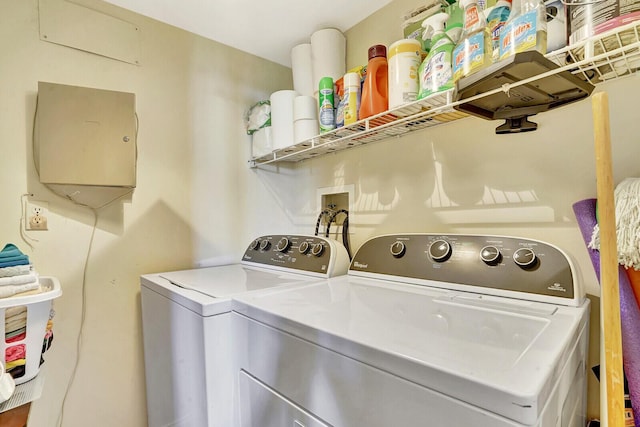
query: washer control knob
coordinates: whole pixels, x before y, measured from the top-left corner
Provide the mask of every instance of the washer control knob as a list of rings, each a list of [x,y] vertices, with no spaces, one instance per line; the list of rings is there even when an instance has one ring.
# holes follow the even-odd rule
[[[396,258],[400,258],[401,257],[405,254],[406,248],[405,244],[401,241],[397,241],[391,245],[390,250],[391,254]]]
[[[451,245],[446,240],[442,239],[438,239],[431,243],[429,250],[429,254],[432,259],[437,262],[443,262],[450,258],[452,251]]]
[[[290,246],[290,242],[288,238],[284,237],[282,237],[278,242],[276,246],[276,250],[283,253],[287,251],[287,250]]]
[[[480,257],[482,261],[489,265],[495,265],[499,263],[502,257],[500,251],[497,247],[489,245],[482,248],[480,252]]]
[[[310,248],[309,242],[305,241],[300,244],[298,249],[299,253],[304,254],[308,253]]]
[[[537,265],[538,259],[535,253],[532,249],[528,248],[521,248],[516,250],[513,255],[513,259],[516,264],[522,268],[526,269],[535,267]]]
[[[266,240],[262,240],[264,241],[261,241],[260,246],[259,245],[260,250],[268,250],[271,245],[270,241]]]
[[[312,255],[319,257],[323,254],[324,250],[325,249],[323,244],[321,243],[317,243],[312,246],[311,251]]]
[[[258,239],[256,239],[250,244],[249,249],[254,250],[258,250],[260,246],[260,240]]]

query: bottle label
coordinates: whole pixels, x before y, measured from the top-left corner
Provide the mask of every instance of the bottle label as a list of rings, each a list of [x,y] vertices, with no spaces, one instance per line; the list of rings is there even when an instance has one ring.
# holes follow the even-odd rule
[[[421,86],[423,89],[421,92],[421,98],[429,95],[429,94],[448,89],[452,87],[451,82],[453,75],[453,71],[451,65],[451,55],[450,51],[444,51],[434,54],[428,62],[423,70],[421,78]]]
[[[453,70],[454,80],[458,80],[460,77],[468,75],[486,64],[484,64],[485,56],[485,41],[484,32],[481,31],[465,39],[457,45],[454,51],[452,60],[453,64]]]
[[[464,14],[465,14],[465,18],[464,29],[470,29],[477,24],[478,24],[479,20],[478,5],[472,5],[466,8]]]
[[[334,112],[333,103],[328,99],[322,99],[322,103],[319,109],[319,120],[320,130],[324,132],[335,128],[335,116]],[[320,96],[322,97],[322,92]]]
[[[500,59],[503,59],[513,54],[529,50],[535,50],[537,42],[537,10],[533,10],[516,18],[503,28],[500,35]]]

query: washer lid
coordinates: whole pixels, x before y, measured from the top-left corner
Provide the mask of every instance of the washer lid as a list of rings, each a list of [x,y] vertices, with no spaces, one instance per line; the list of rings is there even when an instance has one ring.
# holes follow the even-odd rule
[[[588,302],[577,308],[491,296],[400,284],[385,281],[352,277],[340,277],[323,283],[236,297],[234,310],[312,342],[434,390],[529,425],[536,421],[558,378],[587,323]]]
[[[279,286],[284,286],[302,282],[318,281],[318,277],[311,277],[304,275],[286,273],[270,269],[263,269],[237,264],[219,266],[146,275],[141,277],[141,285],[153,290],[203,316],[213,315],[231,311],[231,297],[236,295]]]

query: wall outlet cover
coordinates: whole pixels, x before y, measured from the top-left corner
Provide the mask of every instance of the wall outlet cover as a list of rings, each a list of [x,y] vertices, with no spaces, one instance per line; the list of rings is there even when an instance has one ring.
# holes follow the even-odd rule
[[[27,220],[25,226],[26,230],[48,230],[48,203],[40,201],[28,201],[26,209],[26,216]]]

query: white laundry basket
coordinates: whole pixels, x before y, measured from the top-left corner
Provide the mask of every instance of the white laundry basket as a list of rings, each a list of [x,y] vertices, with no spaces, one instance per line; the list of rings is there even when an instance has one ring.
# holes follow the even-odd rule
[[[55,277],[40,276],[39,281],[44,292],[39,294],[5,298],[0,299],[0,360],[6,365],[5,356],[7,347],[25,344],[25,367],[24,374],[14,379],[16,386],[33,378],[38,374],[46,329],[50,314],[53,299],[59,297],[62,293],[59,281]],[[10,308],[24,305],[27,309],[25,338],[8,344],[5,339],[5,311]]]

